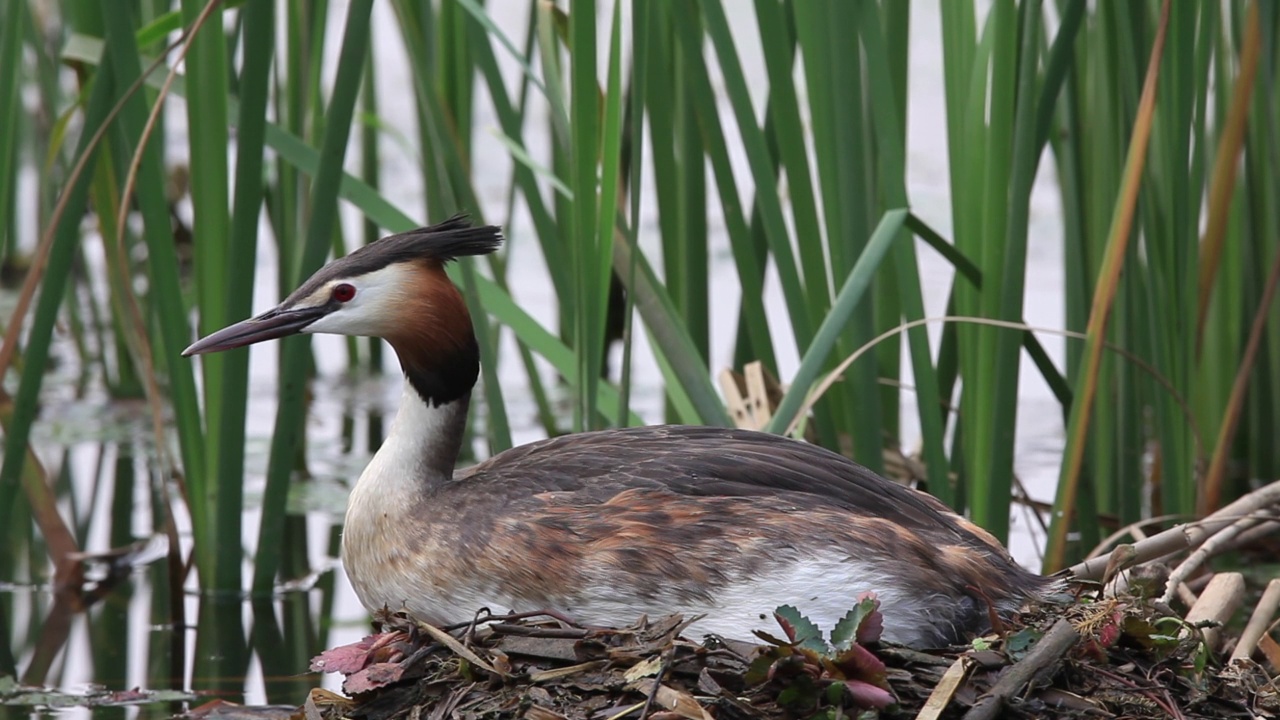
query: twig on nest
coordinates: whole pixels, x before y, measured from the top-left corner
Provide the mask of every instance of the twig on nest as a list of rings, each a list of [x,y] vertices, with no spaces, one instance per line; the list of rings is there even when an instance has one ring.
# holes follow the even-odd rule
[[[654,680],[653,685],[648,694],[640,713],[639,720],[645,720],[648,716],[653,705],[665,676],[674,658],[675,648],[671,647],[660,666]]]
[[[1243,496],[1239,499],[1202,520],[1177,526],[1132,545],[1138,554],[1134,564],[1139,564],[1190,548],[1198,547],[1210,537],[1243,517],[1280,505],[1280,481],[1276,481]],[[1073,566],[1068,571],[1072,577],[1083,580],[1099,580],[1109,560],[1109,555],[1103,555]],[[1280,524],[1275,525],[1280,530]]]
[[[482,623],[506,622],[544,616],[558,621],[572,627],[582,627],[566,615],[553,609],[545,609],[523,612],[498,615],[493,614],[488,608],[482,608],[475,613],[471,620],[443,626],[439,629],[449,632],[464,628],[472,629]]]
[[[489,627],[497,634],[544,638],[580,639],[585,638],[590,634],[589,630],[578,628],[545,627],[521,625],[512,623],[495,623]]]
[[[964,720],[989,720],[998,716],[1007,701],[1013,697],[1038,676],[1051,673],[1074,644],[1080,639],[1080,635],[1071,622],[1060,618],[1035,645],[1027,655],[1008,669],[988,692],[982,696],[964,716]]]
[[[1141,685],[1125,675],[1112,672],[1100,666],[1094,666],[1093,671],[1129,688],[1134,693],[1140,695],[1158,706],[1171,718],[1184,718],[1166,687],[1154,687]]]

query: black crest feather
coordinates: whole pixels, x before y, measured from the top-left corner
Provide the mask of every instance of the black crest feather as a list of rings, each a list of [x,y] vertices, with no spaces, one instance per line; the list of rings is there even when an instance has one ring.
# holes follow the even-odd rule
[[[495,226],[480,226],[472,225],[468,216],[459,214],[441,223],[385,237],[356,250],[344,258],[344,262],[355,262],[365,272],[398,262],[424,258],[436,260],[443,263],[455,260],[459,257],[489,254],[499,249],[503,242],[500,228]]]
[[[384,237],[324,266],[287,298],[285,304],[310,296],[315,290],[340,277],[352,277],[375,271],[396,263],[425,259],[446,263],[461,257],[489,254],[499,249],[504,241],[500,227],[485,225],[472,225],[468,216],[460,214],[438,224]]]

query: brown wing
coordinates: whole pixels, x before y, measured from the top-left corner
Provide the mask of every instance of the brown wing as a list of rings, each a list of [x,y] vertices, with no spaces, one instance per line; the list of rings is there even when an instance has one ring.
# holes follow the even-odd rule
[[[626,489],[660,488],[694,497],[758,497],[805,508],[842,509],[855,514],[887,519],[905,528],[935,535],[953,533],[952,542],[988,544],[956,524],[957,517],[932,497],[891,482],[840,455],[817,446],[772,434],[738,429],[692,426],[651,426],[575,434],[514,448],[459,474],[458,481],[504,488],[498,495],[513,498],[544,492],[573,492],[585,503],[605,502]]]
[[[882,596],[910,600],[931,598],[926,614],[942,633],[983,626],[988,602],[1004,614],[1045,587],[1045,581],[1019,567],[991,537],[928,496],[890,482],[843,457],[813,445],[759,432],[702,427],[654,426],[573,435],[515,448],[457,475],[455,481],[425,496],[415,512],[430,516],[421,543],[434,549],[432,580],[440,588],[473,588],[479,582],[487,591],[522,598],[525,604],[581,608],[595,601],[611,607],[674,606],[693,601],[709,602],[725,587],[791,566],[801,566],[818,552],[833,549],[849,559],[848,573],[830,579],[837,594],[849,583],[874,582]],[[776,587],[766,602],[781,601],[793,588]],[[969,596],[976,587],[984,602]]]

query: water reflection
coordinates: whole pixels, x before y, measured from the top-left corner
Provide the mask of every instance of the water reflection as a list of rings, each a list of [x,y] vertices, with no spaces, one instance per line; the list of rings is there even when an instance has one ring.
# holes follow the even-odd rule
[[[27,685],[61,689],[58,704],[95,686],[109,689],[190,690],[201,695],[190,707],[215,698],[240,703],[298,706],[323,679],[306,671],[311,657],[329,644],[359,637],[367,626],[363,610],[337,599],[346,586],[338,580],[337,558],[346,482],[381,440],[385,404],[379,399],[398,390],[398,383],[370,377],[360,382],[319,383],[312,413],[341,420],[311,427],[315,451],[306,472],[300,472],[284,523],[281,582],[271,595],[201,592],[191,561],[189,529],[183,503],[170,501],[179,488],[163,479],[144,414],[121,415],[108,399],[62,403],[55,384],[35,447],[53,478],[49,503],[66,525],[71,544],[85,551],[71,553],[60,568],[49,559],[64,554],[52,548],[27,496],[21,493],[7,513],[0,567],[0,673]],[[260,516],[255,498],[260,495],[261,473],[250,470],[244,525],[246,588]],[[167,717],[186,708],[167,701],[158,705],[80,709],[74,712],[99,718]],[[0,718],[26,716],[28,708],[0,706]],[[260,417],[270,417],[270,394],[258,394],[264,407],[250,409]],[[262,435],[249,445],[266,450]],[[266,458],[250,457],[249,465],[263,464]]]

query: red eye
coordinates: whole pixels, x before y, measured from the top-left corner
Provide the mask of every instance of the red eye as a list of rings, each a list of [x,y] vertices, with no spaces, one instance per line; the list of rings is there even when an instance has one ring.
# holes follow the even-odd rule
[[[353,299],[356,294],[356,289],[350,284],[343,283],[335,286],[332,291],[332,297],[339,302],[344,303]]]

